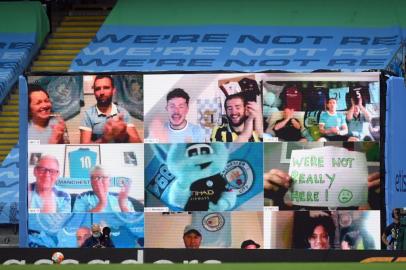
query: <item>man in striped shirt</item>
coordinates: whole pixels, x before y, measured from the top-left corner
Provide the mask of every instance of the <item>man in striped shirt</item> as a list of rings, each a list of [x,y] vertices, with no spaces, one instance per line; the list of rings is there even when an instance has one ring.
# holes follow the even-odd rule
[[[241,93],[227,96],[224,106],[225,106],[227,122],[219,126],[215,126],[212,131],[211,138],[211,142],[258,142],[262,141],[263,127],[261,108],[257,102],[253,101],[247,101]]]

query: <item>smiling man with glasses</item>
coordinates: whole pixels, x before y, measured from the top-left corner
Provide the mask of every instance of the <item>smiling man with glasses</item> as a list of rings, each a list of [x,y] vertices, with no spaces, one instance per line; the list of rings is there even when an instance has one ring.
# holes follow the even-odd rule
[[[110,187],[110,178],[104,169],[100,165],[96,165],[90,172],[90,182],[92,187],[92,191],[85,192],[78,196],[75,201],[73,209],[73,212],[95,212],[93,213],[102,212],[134,212],[134,209],[131,203],[128,199],[128,195],[130,187],[130,184],[123,184],[119,193],[113,193],[109,191]]]
[[[29,208],[31,212],[48,213],[67,213],[71,212],[71,198],[69,194],[59,190],[55,186],[56,183],[59,176],[59,163],[57,159],[50,155],[44,155],[39,160],[34,169],[33,173],[36,179],[35,183],[31,183],[29,186]]]

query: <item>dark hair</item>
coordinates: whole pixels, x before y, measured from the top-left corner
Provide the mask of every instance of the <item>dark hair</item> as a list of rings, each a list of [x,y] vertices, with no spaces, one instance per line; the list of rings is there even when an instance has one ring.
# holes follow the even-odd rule
[[[329,97],[326,101],[327,104],[330,100],[334,100],[337,101],[337,99],[332,97]]]
[[[106,228],[105,226],[102,230],[103,235],[106,236],[110,236],[111,230],[110,228],[106,226]]]
[[[28,118],[31,119],[31,113],[30,109],[31,99],[31,94],[35,92],[41,92],[45,93],[48,99],[50,98],[50,97],[48,93],[41,85],[37,84],[29,84],[28,87]]]
[[[260,245],[254,241],[250,239],[246,240],[241,243],[241,248],[244,249],[248,246],[253,245],[255,245],[256,248],[260,248]]]
[[[350,233],[346,233],[342,238],[344,238],[341,240],[347,242],[350,247],[353,247],[354,246],[356,242],[356,238],[353,237]]]
[[[294,216],[294,220],[292,234],[292,248],[307,249],[310,247],[309,239],[312,235],[316,227],[320,225],[324,227],[329,236],[329,243],[332,248],[334,243],[335,237],[335,226],[330,212],[325,212],[329,214],[329,216],[311,217],[309,211],[295,211]]]
[[[104,74],[99,74],[98,76],[97,74],[94,80],[93,87],[94,90],[95,86],[95,82],[98,80],[106,78],[110,79],[112,88],[114,88],[114,81],[112,77],[112,76]]]
[[[306,235],[306,240],[308,240],[312,235],[314,231],[314,230],[317,226],[321,226],[325,229],[328,234],[329,238],[330,246],[333,246],[334,242],[334,240],[335,226],[331,217],[329,216],[320,216],[322,217],[311,218],[310,220],[310,224],[309,229]]]
[[[189,96],[183,89],[179,88],[176,88],[174,89],[168,93],[166,98],[167,102],[172,99],[178,97],[183,98],[185,99],[187,104],[189,104],[190,97]]]
[[[335,100],[337,103],[337,99],[332,97],[330,97],[326,99],[325,108],[327,111],[328,109],[328,105],[326,104],[328,104],[330,100]]]
[[[398,219],[400,215],[400,209],[398,208],[393,208],[392,211],[392,218],[395,218],[395,213],[397,216]]]
[[[224,107],[227,112],[227,103],[228,101],[233,99],[237,99],[237,98],[242,100],[245,107],[247,105],[247,101],[244,96],[240,93],[236,93],[238,94],[235,94],[227,96],[224,102]]]

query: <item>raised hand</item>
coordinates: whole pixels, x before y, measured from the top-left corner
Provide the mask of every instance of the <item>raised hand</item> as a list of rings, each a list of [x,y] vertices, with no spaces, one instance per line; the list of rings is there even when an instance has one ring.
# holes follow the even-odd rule
[[[130,183],[124,183],[120,190],[118,197],[119,205],[122,212],[129,212],[128,203],[128,198],[130,187]]]
[[[57,121],[57,123],[55,124],[51,124],[51,127],[52,131],[51,136],[48,142],[51,144],[53,144],[64,143],[63,136],[64,138],[64,134],[66,127],[65,123],[62,117],[58,115],[58,116],[55,117]]]

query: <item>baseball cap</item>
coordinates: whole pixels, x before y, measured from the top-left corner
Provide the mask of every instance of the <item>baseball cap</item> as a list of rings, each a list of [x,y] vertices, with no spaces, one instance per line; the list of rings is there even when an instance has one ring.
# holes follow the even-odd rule
[[[186,225],[184,229],[184,235],[185,235],[192,232],[198,234],[196,235],[202,236],[199,230],[193,226],[191,225]]]
[[[250,245],[255,245],[257,249],[258,247],[259,249],[260,245],[254,241],[250,239],[248,240],[246,240],[242,242],[241,247],[242,248],[244,249],[245,248]]]

